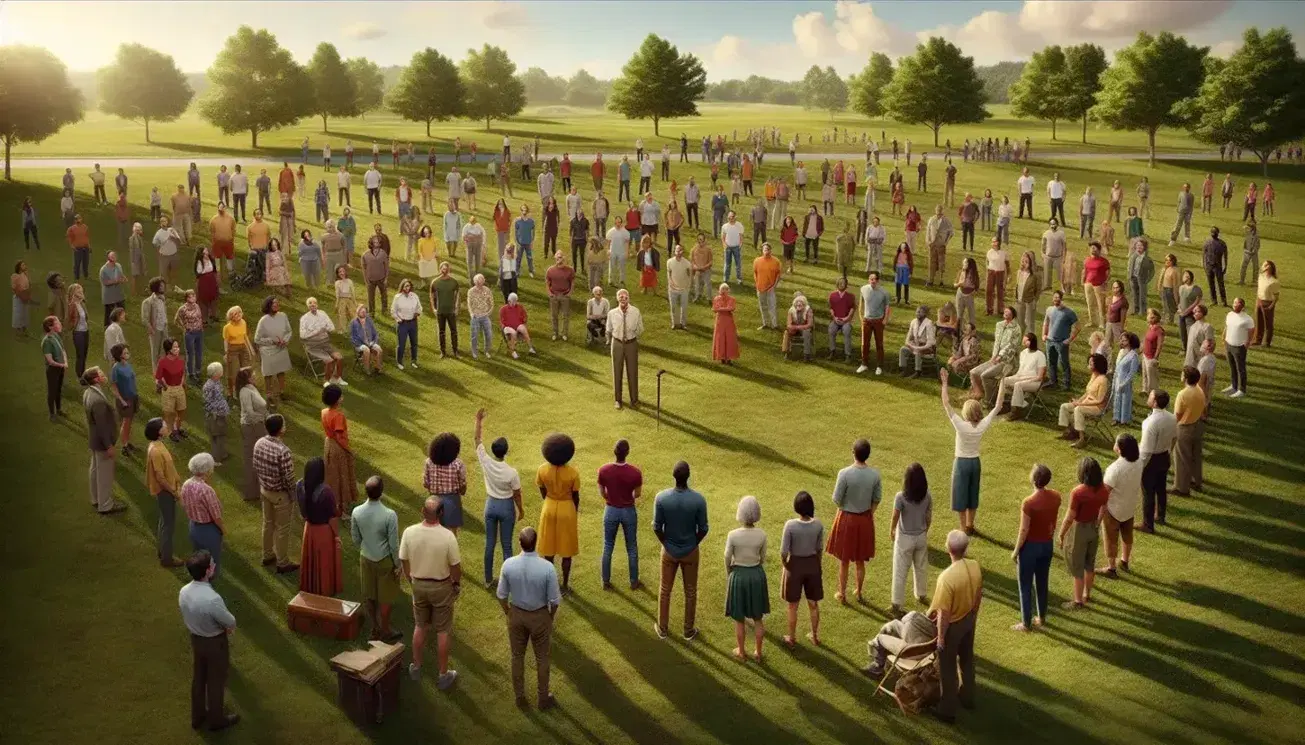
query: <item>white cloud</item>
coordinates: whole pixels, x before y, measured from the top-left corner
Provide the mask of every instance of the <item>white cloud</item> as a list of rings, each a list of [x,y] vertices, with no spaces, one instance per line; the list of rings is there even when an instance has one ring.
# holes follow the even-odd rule
[[[710,49],[709,58],[715,63],[721,65],[731,65],[743,61],[744,41],[740,37],[733,35],[725,35]]]
[[[823,58],[853,55],[866,58],[871,51],[901,52],[903,34],[898,30],[876,15],[871,3],[852,0],[837,0],[834,9],[834,18],[832,23],[823,12],[815,11],[795,16],[792,26],[796,48],[807,58]]]
[[[346,26],[343,30],[343,35],[348,38],[363,41],[379,39],[387,35],[387,30],[375,23],[369,22],[359,22]]]
[[[1227,59],[1240,49],[1243,43],[1239,38],[1235,40],[1225,40],[1212,45],[1210,52],[1211,56],[1222,59]]]

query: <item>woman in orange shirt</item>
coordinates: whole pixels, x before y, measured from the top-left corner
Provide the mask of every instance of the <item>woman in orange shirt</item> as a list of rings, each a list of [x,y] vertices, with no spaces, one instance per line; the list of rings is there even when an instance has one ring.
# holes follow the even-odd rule
[[[325,483],[335,495],[335,514],[338,518],[352,507],[357,498],[355,459],[349,444],[347,419],[340,408],[344,392],[338,385],[330,384],[323,389],[322,400],[325,407],[320,414],[324,435]]]

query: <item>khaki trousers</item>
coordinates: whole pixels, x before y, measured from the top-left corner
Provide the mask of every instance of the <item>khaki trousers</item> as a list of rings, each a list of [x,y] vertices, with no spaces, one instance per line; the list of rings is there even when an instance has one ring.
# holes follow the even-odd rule
[[[697,548],[685,556],[677,558],[672,556],[663,548],[661,555],[661,573],[659,587],[659,606],[658,625],[663,630],[667,630],[669,621],[670,600],[674,585],[677,571],[682,572],[684,585],[685,607],[683,627],[686,634],[695,628],[698,577],[700,553]]]
[[[553,620],[546,607],[528,612],[512,605],[508,615],[508,633],[511,652],[511,673],[514,692],[517,698],[524,698],[524,681],[525,653],[528,645],[533,647],[537,670],[537,696],[541,701],[549,695],[551,637]]]
[[[1092,285],[1086,282],[1083,286],[1088,316],[1088,325],[1093,326],[1104,326],[1105,312],[1105,301],[1108,287]]]
[[[291,501],[287,492],[276,492],[265,489],[261,489],[263,560],[275,558],[278,566],[284,566],[291,563],[288,547],[290,533]]]
[[[1175,450],[1175,474],[1173,492],[1186,493],[1192,488],[1201,489],[1203,480],[1203,454],[1202,450],[1205,421],[1198,421],[1187,425],[1180,424],[1177,429],[1177,440]]]
[[[1033,393],[1041,388],[1042,380],[1034,378],[1019,378],[1015,376],[1009,376],[1004,379],[1007,387],[1011,392],[1010,405],[1014,408],[1023,408],[1027,405],[1026,396]]]
[[[92,450],[88,472],[91,504],[101,513],[107,512],[117,505],[113,497],[113,491],[116,460],[106,452]]]
[[[629,379],[630,404],[637,404],[639,400],[638,395],[638,340],[634,339],[625,342],[612,338],[611,343],[611,352],[615,402],[622,402],[623,375]]]

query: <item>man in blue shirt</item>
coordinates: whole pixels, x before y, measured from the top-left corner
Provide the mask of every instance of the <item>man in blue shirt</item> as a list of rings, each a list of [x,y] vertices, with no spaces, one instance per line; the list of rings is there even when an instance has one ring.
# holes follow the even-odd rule
[[[211,731],[218,731],[234,725],[240,718],[238,714],[225,714],[223,701],[230,660],[228,636],[235,630],[236,621],[210,583],[218,565],[207,550],[199,550],[186,561],[187,570],[193,579],[179,591],[179,607],[183,620],[191,635],[193,655],[193,670],[191,692],[191,722],[193,730],[206,726]]]
[[[696,609],[699,562],[699,545],[708,533],[708,523],[706,501],[703,495],[689,488],[690,466],[681,460],[672,469],[676,487],[659,492],[654,499],[653,531],[662,545],[658,620],[654,624],[654,631],[661,640],[667,637],[671,593],[674,585],[677,569],[683,572],[685,602],[684,625],[684,639],[691,640],[697,636],[698,630],[694,625]]]
[[[1058,361],[1064,372],[1063,389],[1069,391],[1071,386],[1071,373],[1069,348],[1080,332],[1079,320],[1075,312],[1067,306],[1063,305],[1063,294],[1060,290],[1053,292],[1052,303],[1045,312],[1042,335],[1046,347],[1047,359],[1047,368],[1051,376],[1044,387],[1055,387],[1058,382]]]
[[[519,276],[523,256],[525,258],[530,276],[534,279],[532,246],[535,229],[535,222],[530,216],[529,205],[522,204],[521,214],[514,224],[514,239],[518,246],[516,270]]]
[[[403,633],[392,630],[390,620],[392,606],[399,596],[399,544],[397,513],[381,502],[385,482],[380,477],[373,475],[364,483],[367,501],[352,510],[350,532],[354,543],[359,549],[359,568],[363,597],[372,628],[370,638],[392,643],[402,637]]]
[[[562,600],[555,567],[536,553],[537,533],[534,527],[525,527],[520,531],[518,540],[522,553],[505,560],[502,566],[496,595],[508,620],[508,630],[511,653],[511,672],[516,704],[521,709],[529,708],[524,692],[524,656],[528,644],[533,647],[536,659],[538,707],[542,710],[555,707],[555,700],[549,689],[551,636],[556,612]]]

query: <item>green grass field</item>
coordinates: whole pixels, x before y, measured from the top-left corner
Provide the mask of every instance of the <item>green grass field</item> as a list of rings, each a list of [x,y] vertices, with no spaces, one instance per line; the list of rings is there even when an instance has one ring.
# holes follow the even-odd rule
[[[660,138],[654,137],[651,120],[627,120],[602,110],[561,106],[533,107],[512,120],[492,122],[488,132],[482,122],[462,120],[434,124],[427,139],[423,123],[405,121],[385,111],[362,118],[329,120],[329,135],[323,135],[320,118],[307,117],[294,126],[259,134],[259,151],[251,149],[249,132],[222,135],[192,110],[175,122],[151,124],[151,143],[145,142],[143,125],[89,110],[83,121],[38,144],[19,143],[13,157],[101,156],[109,154],[140,157],[178,157],[232,153],[268,155],[298,155],[303,137],[311,138],[313,157],[320,156],[321,143],[329,136],[337,159],[343,158],[345,140],[353,139],[361,161],[370,154],[370,142],[381,142],[383,159],[388,159],[390,141],[413,142],[423,154],[431,144],[441,152],[451,152],[454,137],[461,137],[465,147],[476,140],[482,152],[499,152],[502,135],[511,135],[519,144],[538,135],[544,152],[591,153],[596,150],[632,149],[635,137],[642,137],[648,150],[658,151],[664,141],[676,151],[681,131],[690,135],[690,152],[697,153],[692,139],[706,133],[744,136],[749,127],[780,126],[785,150],[792,131],[803,133],[802,148],[809,152],[865,152],[862,144],[822,144],[821,132],[831,127],[829,114],[790,106],[755,104],[702,104],[700,117],[662,120]],[[1079,122],[1059,123],[1053,142],[1050,123],[1013,118],[1007,105],[989,105],[992,118],[979,125],[955,125],[941,129],[939,144],[950,138],[958,152],[964,140],[998,136],[1032,140],[1034,152],[1142,152],[1147,147],[1144,133],[1115,132],[1095,124],[1089,125],[1087,143],[1082,143]],[[876,135],[883,129],[889,139],[911,140],[916,153],[932,145],[932,132],[925,125],[902,125],[845,112],[833,117],[835,126]],[[1157,148],[1173,151],[1210,150],[1175,130],[1162,130],[1157,137]],[[814,142],[807,144],[807,134],[814,134]]]
[[[910,461],[924,463],[939,507],[931,534],[931,580],[944,565],[952,433],[940,410],[936,380],[860,376],[843,362],[783,362],[776,334],[757,331],[757,308],[746,285],[738,289],[742,360],[730,370],[711,363],[709,312],[692,307],[688,333],[669,333],[665,297],[635,295],[648,323],[641,361],[644,402],[652,403],[655,370],[666,369],[660,427],[650,408],[613,412],[607,355],[584,345],[578,322],[569,343],[549,342],[541,281],[521,282],[540,354],[515,361],[436,360],[433,320],[421,322],[422,370],[354,380],[344,399],[359,454],[358,475],[382,474],[403,526],[418,521],[425,444],[440,430],[460,434],[470,482],[462,544],[468,581],[457,609],[453,665],[462,675],[450,693],[405,681],[402,711],[378,728],[359,732],[337,706],[328,659],[347,645],[288,633],[283,610],[298,584],[258,567],[260,515],[237,494],[239,455],[215,477],[229,527],[220,589],[238,620],[228,703],[245,718],[230,734],[201,738],[187,727],[190,650],[175,604],[184,573],[161,570],[153,558],[155,513],[138,456],[121,461],[116,494],[131,510],[103,519],[87,506],[85,425],[71,382],[65,421],[46,422],[40,357],[35,339],[0,341],[0,369],[9,426],[0,429],[9,482],[11,533],[0,552],[10,617],[0,634],[5,739],[25,743],[105,742],[170,745],[219,740],[254,743],[411,742],[414,736],[456,743],[1011,742],[1298,742],[1305,697],[1305,580],[1299,372],[1305,354],[1300,303],[1305,195],[1299,169],[1271,168],[1279,215],[1262,223],[1263,257],[1277,261],[1284,291],[1273,350],[1251,350],[1249,397],[1219,401],[1206,442],[1207,492],[1172,500],[1168,529],[1138,539],[1132,575],[1098,583],[1094,610],[1070,616],[1053,609],[1044,632],[1022,637],[1007,630],[1019,617],[1015,568],[1009,557],[1031,463],[1046,462],[1055,474],[1053,486],[1068,494],[1077,457],[1047,420],[996,425],[985,440],[981,537],[971,549],[984,566],[986,602],[978,624],[978,707],[952,729],[927,718],[906,718],[860,674],[867,640],[887,618],[890,559],[887,509],[878,511],[880,555],[869,565],[866,606],[823,604],[822,648],[783,649],[777,547],[794,491],[811,490],[827,527],[834,516],[828,493],[855,437],[868,436],[890,497]],[[554,636],[555,712],[519,712],[512,707],[506,634],[492,595],[480,587],[483,489],[471,442],[473,413],[488,407],[487,435],[510,437],[510,461],[528,477],[540,462],[541,437],[559,429],[575,436],[582,475],[581,549]],[[693,464],[693,485],[708,496],[712,529],[703,547],[698,642],[653,637],[657,561],[649,501],[681,457]],[[737,501],[744,493],[759,496],[773,548],[767,566],[773,596],[765,664],[733,662],[733,628],[723,614],[725,575],[721,555]],[[628,437],[647,481],[639,535],[645,592],[599,588],[602,512],[593,477],[617,437]],[[11,221],[2,256],[29,261],[35,278],[72,263],[59,228],[56,169],[25,169],[0,186],[0,202]],[[1130,187],[1145,173],[1155,186],[1150,235],[1168,233],[1174,191],[1219,163],[1163,163],[1155,170],[1125,159],[1035,163],[1040,182],[1057,168],[1075,195],[1088,183],[1103,195],[1116,177]],[[139,155],[137,132],[124,124],[99,139],[88,122],[27,153],[83,153]],[[288,439],[300,463],[321,450],[315,386],[295,372]],[[155,130],[177,155],[244,146],[184,122]],[[781,284],[781,308],[802,288],[822,311],[835,274],[827,261]],[[959,190],[1014,191],[1013,165],[966,165],[959,172]],[[133,208],[143,223],[151,184],[170,191],[184,169],[132,169]],[[93,228],[96,268],[114,239],[113,216],[79,193],[79,207]],[[17,205],[30,194],[40,210],[44,250],[22,253]],[[604,142],[625,142],[642,126],[605,119],[569,129]],[[137,297],[128,301],[138,375],[147,360]],[[1240,212],[1196,216],[1195,236],[1217,224],[1236,237]],[[1041,223],[1015,221],[1012,253],[1034,245]],[[1068,597],[1070,579],[1059,557],[1052,570],[1052,608]],[[198,425],[194,437],[173,449],[179,465],[207,444]],[[902,341],[907,314],[898,308],[886,339],[892,356]],[[312,123],[267,137],[268,147],[292,147]],[[1177,355],[1170,346],[1161,361],[1166,385],[1176,389]],[[391,123],[350,122],[351,131],[391,135]],[[936,307],[945,297],[918,284],[911,299]],[[214,212],[213,169],[206,169],[204,215]],[[1182,267],[1199,263],[1197,246],[1175,248]],[[483,184],[478,213],[485,222],[496,191]],[[388,187],[385,228],[401,248]],[[300,285],[287,309],[296,323],[307,296]],[[262,295],[224,296],[252,313]],[[679,182],[706,172],[695,164],[672,169]],[[901,237],[901,220],[882,211],[892,242]],[[537,492],[527,488],[527,523],[538,519]],[[908,201],[929,211],[940,195],[910,195]],[[91,363],[100,361],[99,324],[92,324]],[[619,546],[612,571],[623,587],[624,555]],[[385,349],[393,350],[393,323],[380,323]],[[205,337],[210,360],[221,350],[215,330]],[[1255,176],[1255,165],[1235,166],[1240,184]],[[349,571],[343,596],[357,597],[358,579]],[[411,609],[398,607],[397,625],[411,629]],[[788,172],[787,160],[776,158],[762,172]],[[158,415],[158,398],[145,393],[145,414]],[[831,598],[836,566],[826,560],[826,588]],[[524,134],[535,125],[510,121],[500,127]],[[90,288],[88,306],[98,320],[98,288]],[[355,566],[357,552],[346,538],[345,565]],[[189,420],[198,424],[201,403],[192,395]],[[831,230],[854,214],[841,204]],[[736,109],[732,118],[745,128],[752,114]],[[415,277],[415,266],[400,262],[398,274]],[[1089,453],[1111,457],[1099,440]],[[1218,388],[1229,378],[1221,357]],[[178,551],[190,545],[178,527]]]

